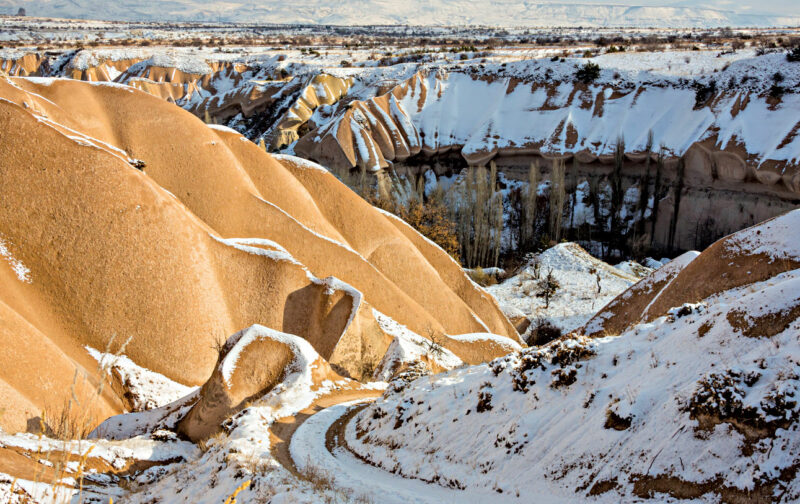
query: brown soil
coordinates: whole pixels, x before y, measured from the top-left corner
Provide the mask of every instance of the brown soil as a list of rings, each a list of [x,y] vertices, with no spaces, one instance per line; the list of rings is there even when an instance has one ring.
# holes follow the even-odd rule
[[[753,317],[742,311],[733,311],[727,314],[727,319],[733,328],[739,330],[744,336],[753,338],[762,337],[769,338],[781,333],[787,329],[792,323],[800,317],[800,303],[792,308],[781,311],[766,314],[761,316]]]
[[[705,482],[700,483],[685,481],[677,477],[665,475],[631,475],[634,486],[633,493],[641,498],[659,498],[658,494],[667,494],[676,499],[698,499],[707,494],[715,493],[723,504],[769,504],[779,500],[774,494],[776,485],[780,482],[787,482],[792,480],[798,469],[798,464],[783,470],[779,477],[775,479],[756,483],[754,490],[748,491],[724,485],[721,477]]]

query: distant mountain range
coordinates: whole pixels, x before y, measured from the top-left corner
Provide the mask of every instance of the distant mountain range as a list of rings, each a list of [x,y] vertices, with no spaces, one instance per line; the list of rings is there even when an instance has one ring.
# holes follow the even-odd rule
[[[544,27],[625,27],[686,28],[800,26],[800,15],[751,14],[678,4],[664,7],[592,4],[540,3],[517,0],[476,1],[472,0],[358,0],[297,0],[290,2],[270,0],[39,0],[0,0],[0,14],[16,14],[20,7],[25,8],[28,16],[135,21],[176,21],[359,25],[464,25]]]

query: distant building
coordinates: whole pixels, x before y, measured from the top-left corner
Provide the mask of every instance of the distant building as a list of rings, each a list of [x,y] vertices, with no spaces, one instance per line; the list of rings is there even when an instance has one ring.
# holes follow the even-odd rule
[[[20,7],[17,13],[17,16],[26,16],[26,9],[22,7]]]

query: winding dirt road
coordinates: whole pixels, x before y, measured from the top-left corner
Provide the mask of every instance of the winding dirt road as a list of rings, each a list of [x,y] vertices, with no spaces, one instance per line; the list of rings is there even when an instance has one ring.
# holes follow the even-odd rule
[[[273,445],[273,454],[282,465],[299,477],[307,479],[306,474],[325,474],[332,478],[337,489],[346,491],[353,496],[365,496],[371,501],[378,499],[385,504],[405,504],[516,502],[492,492],[478,490],[462,491],[403,477],[374,466],[359,457],[350,450],[345,439],[345,432],[349,423],[356,415],[381,393],[364,394],[365,390],[354,393],[335,394],[298,414],[273,424],[272,431]]]

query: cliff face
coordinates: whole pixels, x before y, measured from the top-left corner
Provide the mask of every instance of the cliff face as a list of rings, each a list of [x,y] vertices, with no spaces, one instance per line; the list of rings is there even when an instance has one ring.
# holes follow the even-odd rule
[[[647,171],[645,160],[647,140],[652,133],[648,194],[659,193],[659,203],[652,233],[655,247],[667,249],[691,249],[705,246],[715,239],[795,207],[800,197],[800,120],[795,113],[800,107],[800,95],[790,93],[777,99],[749,89],[720,91],[699,102],[695,89],[645,84],[627,87],[612,83],[591,85],[569,82],[524,82],[514,78],[495,78],[457,73],[418,73],[381,96],[354,102],[336,118],[301,139],[294,148],[296,153],[333,167],[358,168],[376,172],[390,168],[400,174],[419,175],[430,167],[439,174],[459,171],[464,165],[482,165],[493,159],[508,178],[525,180],[529,163],[536,163],[546,173],[553,158],[565,159],[573,188],[582,181],[606,180],[613,170],[613,153],[618,139],[625,141],[624,190],[638,189]],[[666,157],[659,187],[655,187],[656,150]]]
[[[496,157],[580,155],[581,163],[607,163],[618,139],[623,139],[630,158],[643,153],[651,131],[656,151],[662,146],[668,156],[683,155],[695,146],[702,147],[691,153],[690,170],[698,176],[730,182],[755,181],[774,187],[775,192],[791,196],[800,195],[800,138],[800,119],[795,115],[800,99],[795,93],[776,100],[747,90],[718,92],[699,104],[694,90],[641,84],[632,88],[609,84],[588,85],[570,82],[523,82],[517,79],[434,72],[426,74],[418,73],[382,96],[350,103],[347,110],[315,134],[309,135],[296,146],[296,153],[330,159],[333,164],[357,166],[377,170],[421,153],[430,156],[458,151],[468,165],[483,164]],[[326,140],[335,135],[335,145]]]

